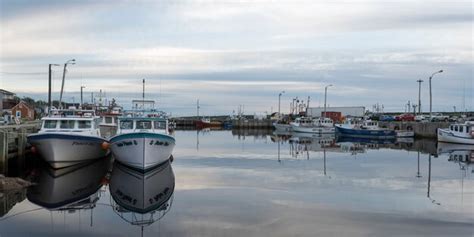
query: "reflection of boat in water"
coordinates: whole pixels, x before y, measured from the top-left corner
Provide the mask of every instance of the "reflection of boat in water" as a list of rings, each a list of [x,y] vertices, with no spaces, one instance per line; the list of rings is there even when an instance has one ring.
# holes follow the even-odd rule
[[[365,144],[394,144],[396,140],[393,136],[393,138],[385,139],[377,139],[361,137],[354,137],[338,136],[337,139],[337,143],[346,142],[358,143]]]
[[[468,163],[473,163],[474,161],[474,147],[473,145],[461,144],[456,144],[440,142],[438,144],[438,149],[437,151],[438,155],[445,154],[449,154],[450,160]]]
[[[170,162],[168,161],[144,173],[130,168],[119,163],[115,163],[113,169],[110,180],[111,204],[116,214],[126,221],[133,225],[137,225],[142,227],[150,225],[163,217],[170,209],[172,204],[175,181],[174,174]]]
[[[89,209],[93,208],[98,199],[99,192],[98,191],[102,185],[102,181],[108,169],[111,159],[106,158],[90,163],[67,167],[59,170],[55,170],[48,167],[43,167],[33,181],[38,184],[29,188],[27,192],[27,197],[29,201],[33,203],[51,210],[66,210]]]

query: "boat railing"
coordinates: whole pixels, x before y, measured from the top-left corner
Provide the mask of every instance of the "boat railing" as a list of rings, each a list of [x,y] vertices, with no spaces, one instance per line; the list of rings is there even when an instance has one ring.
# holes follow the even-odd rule
[[[54,109],[50,111],[49,117],[68,117],[87,118],[92,118],[96,117],[95,111],[93,110],[85,110],[67,109]]]

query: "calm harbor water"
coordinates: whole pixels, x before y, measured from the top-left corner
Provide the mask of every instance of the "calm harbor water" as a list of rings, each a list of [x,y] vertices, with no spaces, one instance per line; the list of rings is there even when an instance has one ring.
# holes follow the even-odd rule
[[[23,192],[7,193],[2,197],[3,208],[0,219],[0,236],[231,236],[474,236],[474,176],[472,163],[458,162],[474,159],[474,151],[464,146],[440,144],[430,140],[418,141],[411,140],[381,143],[372,141],[306,137],[302,135],[292,136],[278,136],[266,131],[177,131],[173,162],[144,173],[137,172],[108,159],[56,171],[44,166],[32,167],[27,175],[38,184]]]

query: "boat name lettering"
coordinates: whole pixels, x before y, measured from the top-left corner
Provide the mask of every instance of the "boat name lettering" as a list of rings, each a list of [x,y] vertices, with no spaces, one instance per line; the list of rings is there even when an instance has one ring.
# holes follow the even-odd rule
[[[92,142],[78,142],[74,141],[72,144],[73,146],[78,145],[85,145],[92,146],[95,144]]]

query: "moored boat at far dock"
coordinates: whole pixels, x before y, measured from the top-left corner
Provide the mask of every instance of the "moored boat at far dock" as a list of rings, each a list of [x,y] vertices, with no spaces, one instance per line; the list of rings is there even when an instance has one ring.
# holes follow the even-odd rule
[[[301,118],[296,118],[295,121],[290,123],[292,131],[298,132],[309,133],[315,133],[319,134],[330,133],[335,133],[335,130],[333,121],[329,118],[319,118],[303,117],[299,117]]]
[[[364,121],[350,120],[346,120],[344,124],[336,124],[336,130],[339,136],[359,137],[363,138],[386,139],[392,139],[396,137],[396,132],[385,128],[380,128],[377,122],[369,120]]]
[[[468,121],[463,124],[453,124],[448,127],[450,128],[443,129],[439,128],[437,132],[437,137],[438,141],[442,142],[455,143],[467,144],[474,145],[474,122],[472,121]]]

